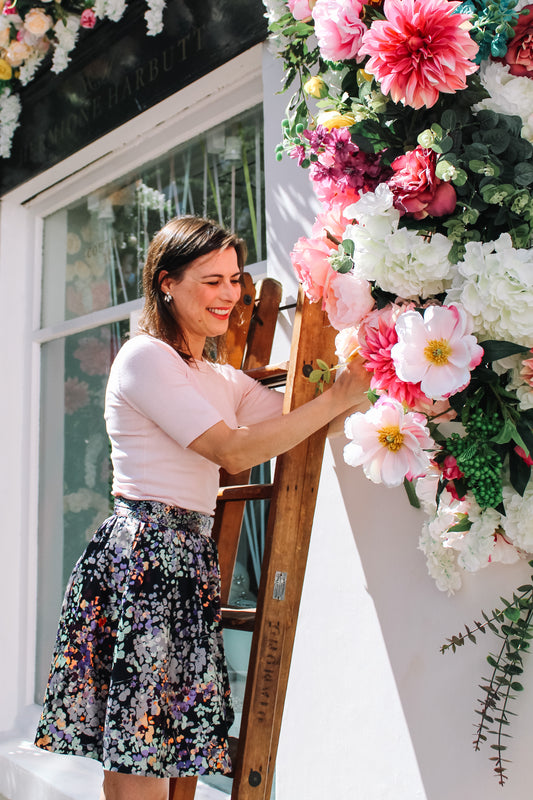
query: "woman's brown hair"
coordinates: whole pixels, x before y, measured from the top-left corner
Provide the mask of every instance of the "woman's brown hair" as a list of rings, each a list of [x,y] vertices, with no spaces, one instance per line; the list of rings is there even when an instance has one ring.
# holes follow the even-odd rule
[[[234,234],[227,231],[211,220],[189,215],[172,219],[154,236],[149,247],[146,261],[143,271],[143,289],[145,304],[139,322],[139,329],[170,344],[188,361],[192,360],[184,333],[173,315],[169,306],[165,301],[161,287],[162,273],[168,273],[171,277],[180,280],[191,263],[198,258],[214,251],[231,247],[236,251],[239,270],[243,271],[247,250],[244,241]],[[208,340],[203,356],[213,361],[213,342]]]

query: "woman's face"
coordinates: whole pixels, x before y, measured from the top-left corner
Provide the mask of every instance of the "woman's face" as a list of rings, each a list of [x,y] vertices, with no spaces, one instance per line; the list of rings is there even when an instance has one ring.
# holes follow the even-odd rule
[[[166,275],[161,282],[162,291],[172,294],[171,310],[186,338],[189,349],[194,358],[201,359],[206,338],[219,336],[227,331],[230,312],[241,297],[241,273],[239,269],[236,251],[232,246],[224,249],[214,251],[191,262],[179,280]]]

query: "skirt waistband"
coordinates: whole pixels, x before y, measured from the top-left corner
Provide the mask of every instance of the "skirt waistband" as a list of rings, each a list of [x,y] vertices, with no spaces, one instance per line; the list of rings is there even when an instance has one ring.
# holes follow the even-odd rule
[[[118,516],[132,516],[144,522],[151,523],[174,529],[182,529],[194,533],[210,536],[214,518],[206,514],[151,500],[137,500],[121,497],[116,497],[114,503],[114,513]]]

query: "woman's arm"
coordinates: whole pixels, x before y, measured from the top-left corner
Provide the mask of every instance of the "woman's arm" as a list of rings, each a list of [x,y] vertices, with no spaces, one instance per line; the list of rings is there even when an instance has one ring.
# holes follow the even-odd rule
[[[368,374],[364,369],[360,360],[356,359],[349,364],[338,377],[331,389],[287,414],[248,426],[235,429],[229,428],[223,420],[214,425],[195,439],[188,447],[208,459],[218,464],[231,474],[235,474],[255,465],[262,463],[290,449],[306,438],[355,405],[361,403],[368,385]]]

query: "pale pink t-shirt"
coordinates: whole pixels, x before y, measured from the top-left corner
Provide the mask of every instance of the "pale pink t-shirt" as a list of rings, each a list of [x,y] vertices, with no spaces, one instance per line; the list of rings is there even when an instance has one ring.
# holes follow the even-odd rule
[[[112,366],[106,392],[105,419],[112,446],[113,478],[113,495],[134,499],[148,499],[208,514],[213,514],[219,482],[219,467],[187,447],[192,441],[221,420],[233,429],[265,420],[281,413],[282,395],[266,388],[229,365],[195,362],[190,367],[172,347],[158,339],[143,334],[135,337],[123,345]]]

